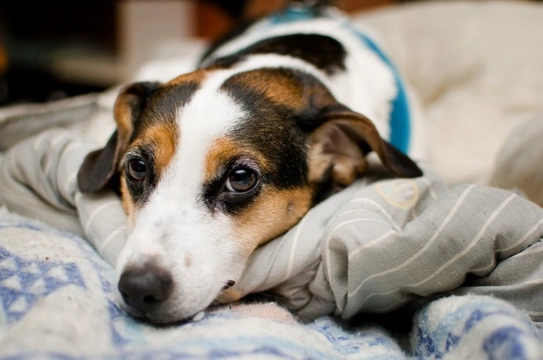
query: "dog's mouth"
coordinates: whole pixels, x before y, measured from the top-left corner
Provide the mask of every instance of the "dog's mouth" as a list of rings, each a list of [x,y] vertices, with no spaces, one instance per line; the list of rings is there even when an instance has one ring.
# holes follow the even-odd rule
[[[167,314],[162,314],[158,311],[154,311],[144,312],[133,308],[123,303],[122,302],[121,307],[126,313],[142,322],[160,326],[168,326],[181,325],[189,322],[193,320],[202,310],[197,311],[190,315],[186,316],[174,316]]]
[[[184,319],[174,319],[163,317],[165,318],[159,317],[154,317],[143,314],[129,307],[125,307],[126,312],[130,315],[135,318],[140,322],[142,322],[151,325],[163,327],[176,326],[181,325],[187,323],[191,321],[192,317]]]
[[[228,289],[232,287],[237,283],[233,280],[228,280],[225,284],[221,290],[222,291],[228,290]]]
[[[119,297],[118,302],[123,310],[131,316],[136,318],[140,321],[160,326],[167,326],[183,324],[192,321],[201,312],[210,307],[220,306],[238,300],[242,297],[234,288],[236,281],[232,280],[224,281],[224,285],[214,300],[200,309],[196,309],[188,314],[175,314],[175,308],[170,308],[174,311],[169,311],[168,308],[175,306],[171,301],[165,302],[153,301],[153,299],[149,299],[149,306],[144,310],[138,308],[130,305],[130,302],[122,291],[118,292]]]

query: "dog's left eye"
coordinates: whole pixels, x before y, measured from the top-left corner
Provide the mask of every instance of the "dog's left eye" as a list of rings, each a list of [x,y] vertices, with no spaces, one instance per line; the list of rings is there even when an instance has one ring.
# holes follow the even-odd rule
[[[256,173],[252,170],[245,167],[239,167],[231,170],[227,179],[226,184],[227,191],[239,193],[246,192],[254,188],[258,182],[258,178]]]
[[[145,179],[147,172],[147,167],[145,162],[141,159],[137,158],[138,159],[132,159],[128,162],[127,166],[128,174],[130,178],[136,181],[141,181]]]

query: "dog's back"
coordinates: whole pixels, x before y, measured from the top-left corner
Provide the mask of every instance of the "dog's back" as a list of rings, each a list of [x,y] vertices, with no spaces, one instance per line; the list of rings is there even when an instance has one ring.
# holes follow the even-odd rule
[[[258,61],[254,60],[254,66],[269,67],[296,67],[310,73],[324,83],[338,101],[353,110],[369,117],[373,121],[382,137],[404,152],[415,158],[420,159],[424,157],[425,150],[419,105],[416,98],[387,54],[376,35],[368,28],[355,27],[344,14],[335,8],[328,6],[330,1],[312,1],[310,6],[298,1],[273,15],[257,20],[243,23],[209,48],[201,62],[201,67],[227,66],[237,62],[245,61],[250,57],[259,57]]]

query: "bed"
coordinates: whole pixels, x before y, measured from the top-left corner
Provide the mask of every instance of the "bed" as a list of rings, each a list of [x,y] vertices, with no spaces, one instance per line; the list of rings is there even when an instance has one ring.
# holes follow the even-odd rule
[[[487,2],[437,2],[394,7],[355,16],[355,21],[364,22],[378,30],[400,68],[419,95],[426,119],[431,157],[420,162],[426,174],[418,179],[393,179],[377,170],[312,209],[300,223],[284,235],[260,248],[250,259],[243,276],[235,288],[238,297],[258,293],[256,300],[215,305],[189,321],[161,327],[131,318],[118,305],[114,267],[126,235],[126,218],[116,194],[82,195],[76,187],[76,172],[85,154],[103,144],[113,129],[111,110],[117,89],[42,105],[26,105],[0,110],[0,301],[0,356],[7,358],[127,358],[366,359],[451,358],[541,359],[543,350],[543,164],[539,161],[543,148],[543,73],[538,71],[543,61],[543,6],[531,3]],[[192,62],[192,58],[154,60],[136,74],[135,79],[167,79]]]

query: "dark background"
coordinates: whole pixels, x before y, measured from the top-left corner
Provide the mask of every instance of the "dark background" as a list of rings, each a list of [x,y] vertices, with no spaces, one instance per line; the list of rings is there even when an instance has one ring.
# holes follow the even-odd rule
[[[52,1],[0,0],[0,106],[28,102],[42,102],[94,91],[101,91],[115,84],[105,81],[97,82],[76,80],[68,78],[60,78],[51,69],[52,60],[67,53],[90,57],[96,54],[114,59],[119,56],[119,18],[118,5],[124,0],[58,0]],[[192,16],[195,20],[191,36],[212,40],[234,25],[237,18],[258,16],[280,7],[284,4],[284,0],[219,0],[197,1],[193,0]],[[374,8],[400,2],[402,0],[335,0],[337,6],[349,12]]]

